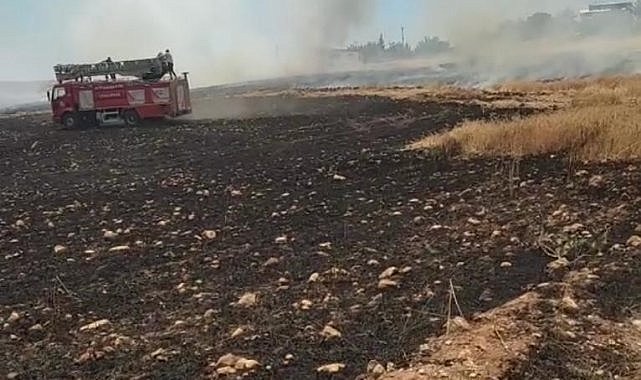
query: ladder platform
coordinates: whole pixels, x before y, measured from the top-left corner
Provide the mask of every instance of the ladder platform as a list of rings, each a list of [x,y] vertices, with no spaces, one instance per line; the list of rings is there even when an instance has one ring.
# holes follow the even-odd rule
[[[54,66],[55,76],[59,83],[68,80],[75,80],[79,78],[89,78],[95,76],[104,76],[117,74],[122,76],[135,77],[142,79],[162,74],[162,61],[158,58],[150,58],[136,60],[107,62],[103,62],[92,64],[61,64]]]

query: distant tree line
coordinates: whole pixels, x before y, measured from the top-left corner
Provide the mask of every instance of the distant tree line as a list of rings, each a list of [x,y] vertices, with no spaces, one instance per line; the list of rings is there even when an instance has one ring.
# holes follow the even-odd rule
[[[442,40],[438,37],[426,37],[420,41],[413,47],[406,43],[394,41],[387,44],[382,33],[377,41],[371,41],[364,44],[353,44],[348,46],[347,50],[353,52],[357,52],[361,61],[367,62],[391,59],[432,56],[446,52],[451,49],[451,43]]]
[[[521,20],[505,22],[494,32],[480,37],[488,39],[508,39],[524,41],[551,38],[578,38],[599,35],[620,36],[641,34],[641,7],[635,4],[631,7],[586,13],[579,15],[571,10],[567,10],[557,15],[540,12],[535,13]],[[351,52],[357,52],[361,61],[366,62],[416,57],[430,57],[450,51],[453,47],[450,42],[435,36],[426,36],[414,46],[401,42],[395,41],[387,43],[382,33],[377,41],[371,41],[364,44],[352,44],[346,49]]]

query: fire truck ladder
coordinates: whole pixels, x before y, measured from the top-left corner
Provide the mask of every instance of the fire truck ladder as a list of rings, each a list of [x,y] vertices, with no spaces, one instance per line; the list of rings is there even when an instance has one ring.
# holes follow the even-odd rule
[[[129,77],[136,77],[140,79],[160,79],[162,76],[162,64],[159,58],[152,58],[148,59],[144,59],[113,62],[102,62],[94,64],[62,64],[54,66],[54,70],[58,83],[69,80],[75,80],[83,78],[90,78],[96,76],[107,76],[116,74]]]

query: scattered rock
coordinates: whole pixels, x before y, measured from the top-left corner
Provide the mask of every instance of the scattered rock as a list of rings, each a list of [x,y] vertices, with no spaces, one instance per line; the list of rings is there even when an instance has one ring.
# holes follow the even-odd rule
[[[238,370],[245,371],[250,371],[255,369],[259,367],[260,363],[258,361],[251,359],[241,358],[236,362],[234,367]]]
[[[379,279],[388,279],[390,278],[399,272],[398,268],[393,266],[394,267],[390,267],[383,272],[379,275]]]
[[[308,281],[309,283],[313,283],[318,282],[320,278],[320,274],[318,273],[314,273],[309,277]]]
[[[374,360],[373,360],[368,363],[367,370],[367,374],[374,379],[378,379],[379,378],[386,373],[386,370],[384,366],[380,363]]]
[[[245,332],[245,331],[242,327],[238,327],[232,332],[231,337],[233,339],[238,337],[244,334]]]
[[[241,307],[249,308],[254,307],[257,303],[257,299],[258,297],[257,293],[248,292],[241,296],[235,305]]]
[[[32,326],[29,329],[30,332],[40,332],[44,330],[43,326],[40,324],[36,324]]]
[[[332,246],[331,242],[327,242],[319,244],[319,248],[324,249],[330,250],[332,247]]]
[[[627,245],[634,248],[641,247],[641,237],[637,235],[632,235],[627,241]]]
[[[53,249],[55,254],[62,254],[68,252],[68,248],[65,246],[61,245],[57,245],[53,247],[55,248]]]
[[[514,265],[510,262],[504,261],[506,262],[502,262],[500,265],[501,268],[510,268]]]
[[[209,241],[216,239],[217,235],[217,232],[214,230],[206,230],[202,232],[202,237],[207,240],[211,240]]]
[[[380,280],[378,284],[378,288],[382,290],[390,288],[395,288],[399,285],[397,281],[390,280],[390,279],[385,278],[381,280]]]
[[[579,223],[575,223],[575,224],[570,225],[563,228],[563,232],[566,233],[576,233],[584,229],[585,227],[584,225]]]
[[[320,334],[326,339],[329,340],[333,339],[340,338],[342,337],[342,333],[336,329],[329,325],[326,325]]]
[[[594,175],[596,176],[591,177],[588,183],[590,187],[601,187],[603,186],[605,182],[603,176],[599,175]]]
[[[97,350],[92,347],[89,347],[86,351],[81,354],[75,361],[75,363],[80,364],[82,364],[102,359],[105,356],[106,352],[104,351]],[[105,347],[106,350],[113,349],[110,347]]]
[[[331,363],[333,364],[329,364],[318,367],[316,370],[319,373],[334,374],[338,373],[342,371],[346,368],[346,365],[341,363]]]
[[[19,376],[20,375],[16,372],[11,372],[7,374],[6,377],[7,380],[14,380],[18,378]]]
[[[116,246],[109,249],[109,252],[115,253],[118,252],[124,252],[130,250],[130,247],[127,245],[124,245],[120,246]]]
[[[115,239],[118,235],[117,233],[109,230],[108,230],[104,232],[103,237],[108,240]]]
[[[280,263],[280,259],[275,257],[271,257],[262,265],[265,267],[269,267],[274,266]]]
[[[336,181],[345,181],[347,178],[343,176],[336,174],[333,176],[333,180]]]
[[[547,272],[556,279],[560,279],[565,273],[569,272],[570,262],[565,258],[563,257],[551,262],[547,266]]]
[[[162,348],[160,348],[150,354],[150,357],[158,361],[165,362],[168,360],[168,351]]]
[[[230,353],[225,355],[224,355],[218,359],[218,360],[215,364],[216,367],[233,367],[240,358],[240,357],[237,356]]]
[[[237,373],[237,371],[234,367],[226,366],[225,367],[221,367],[216,369],[217,374],[225,376],[228,375],[232,375]]]
[[[260,363],[255,360],[242,357],[231,354],[227,354],[218,359],[218,361],[214,364],[209,367],[215,367],[217,373],[223,375],[234,374],[239,371],[244,372],[248,372],[253,370],[259,367]]]
[[[418,216],[413,219],[413,223],[419,225],[423,223],[425,219],[425,218],[421,216]]]
[[[206,311],[203,316],[205,320],[210,321],[214,319],[216,312],[212,309],[210,309]]]
[[[285,244],[289,241],[288,240],[287,236],[280,236],[275,239],[275,243],[278,244]]]
[[[579,311],[580,309],[579,305],[578,305],[574,299],[569,296],[566,296],[562,298],[561,303],[561,308],[564,312],[569,313],[575,313]]]
[[[106,319],[102,319],[88,324],[81,327],[80,327],[79,331],[83,332],[84,331],[88,331],[95,330],[101,327],[110,325],[111,323],[110,321]]]
[[[15,311],[12,311],[10,315],[7,319],[7,323],[9,323],[11,324],[16,322],[20,320],[21,318],[20,314]]]
[[[312,301],[308,300],[305,299],[300,302],[299,306],[301,310],[307,310],[311,309],[312,305],[313,305]]]
[[[474,225],[476,226],[481,224],[481,221],[475,218],[472,217],[467,220],[467,221],[469,224]]]

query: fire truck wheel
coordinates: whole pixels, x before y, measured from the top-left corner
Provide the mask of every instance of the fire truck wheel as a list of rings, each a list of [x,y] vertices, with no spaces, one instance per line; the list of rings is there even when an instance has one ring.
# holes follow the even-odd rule
[[[81,127],[85,128],[98,126],[98,122],[96,118],[96,112],[92,112],[90,111],[88,112],[81,112],[80,114],[81,118],[80,116]]]
[[[138,126],[140,123],[140,118],[138,114],[135,110],[127,110],[125,111],[124,111],[122,116],[127,126]]]
[[[62,124],[67,128],[71,129],[77,127],[79,123],[79,118],[77,114],[73,113],[67,113],[63,116],[62,120]]]

